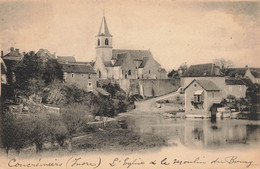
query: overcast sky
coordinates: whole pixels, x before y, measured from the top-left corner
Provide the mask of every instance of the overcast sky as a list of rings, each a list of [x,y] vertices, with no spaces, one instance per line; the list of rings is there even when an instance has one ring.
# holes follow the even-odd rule
[[[260,56],[260,32],[259,1],[246,1],[242,2],[238,1],[188,1],[170,0],[158,1],[154,0],[118,1],[88,1],[84,0],[58,1],[0,1],[0,48],[7,53],[11,45],[23,51],[37,50],[44,48],[57,55],[74,55],[78,61],[88,61],[95,60],[95,37],[98,32],[103,14],[104,8],[106,18],[110,33],[113,35],[113,45],[114,49],[150,49],[155,59],[164,67],[168,70],[176,68],[182,63],[186,62],[190,65],[200,63],[208,63],[217,58],[224,58],[232,61],[237,66],[243,67],[247,65],[255,67],[260,67],[259,54]]]

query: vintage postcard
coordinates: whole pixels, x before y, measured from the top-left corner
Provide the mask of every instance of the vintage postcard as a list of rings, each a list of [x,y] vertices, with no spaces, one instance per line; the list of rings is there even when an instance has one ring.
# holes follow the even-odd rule
[[[0,127],[0,169],[146,169],[171,169],[175,168],[188,169],[198,168],[209,169],[260,169],[260,163],[260,30],[260,0],[125,0],[63,0],[0,0],[0,48],[1,52],[0,65],[1,82]]]

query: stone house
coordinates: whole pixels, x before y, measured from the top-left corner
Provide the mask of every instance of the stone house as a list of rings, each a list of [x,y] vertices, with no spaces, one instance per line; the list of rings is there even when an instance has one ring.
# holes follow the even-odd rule
[[[87,91],[92,91],[96,89],[97,85],[97,78],[96,73],[93,68],[90,64],[79,64],[75,63],[77,64],[63,64],[62,67],[63,75],[63,79],[65,83],[72,84]]]
[[[237,78],[225,77],[225,75],[220,72],[220,68],[214,64],[210,63],[210,64],[191,65],[185,73],[181,78],[181,86],[184,88],[191,83],[194,79],[199,80],[208,80],[214,83],[222,92],[222,98],[226,98],[228,94],[229,95],[233,95],[237,98],[245,97],[246,95],[247,85],[241,78]]]
[[[230,79],[226,79],[225,82],[227,86],[225,89],[226,89],[225,93],[229,95],[232,95],[236,97],[237,98],[244,98],[246,97],[246,93],[247,87],[243,80],[234,78],[228,78]]]
[[[225,75],[229,77],[238,78],[247,78],[249,79],[254,83],[260,84],[260,68],[252,68],[247,66],[244,68],[230,68],[226,71]]]
[[[2,59],[6,62],[4,63],[11,62],[17,62],[22,61],[24,56],[23,55],[23,54],[19,52],[19,49],[14,49],[14,47],[11,47],[10,50],[10,52],[5,55],[4,56],[3,51],[1,51],[1,55]]]
[[[213,82],[209,80],[198,80],[194,79],[189,85],[184,88],[185,94],[185,112],[187,117],[191,116],[192,117],[210,117],[210,110],[211,106],[215,103],[219,103],[222,101],[223,97],[223,91]]]
[[[110,33],[107,25],[105,17],[103,17],[99,31],[96,37],[96,58],[94,66],[94,69],[97,73],[98,79],[139,79],[156,79],[160,77],[167,77],[167,73],[162,70],[161,66],[153,57],[150,50],[129,50],[113,49],[113,42],[112,44],[113,37]]]

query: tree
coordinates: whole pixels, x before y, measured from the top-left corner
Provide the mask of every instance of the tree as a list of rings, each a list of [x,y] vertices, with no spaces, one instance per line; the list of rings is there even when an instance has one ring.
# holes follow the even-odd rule
[[[215,65],[220,67],[220,71],[225,74],[227,70],[227,69],[231,68],[233,65],[232,61],[221,58],[217,59],[216,58],[213,62]]]
[[[179,74],[178,71],[177,71],[173,69],[171,69],[173,70],[169,72],[168,75],[169,78],[179,78]]]
[[[45,83],[45,84],[49,84],[51,83],[55,80],[62,80],[63,76],[62,69],[61,71],[61,67],[58,63],[57,60],[51,59],[50,59],[45,63],[45,67],[43,75],[43,79]]]
[[[69,151],[72,151],[72,139],[74,134],[75,134],[79,127],[81,127],[83,123],[84,112],[81,111],[77,109],[77,104],[72,104],[70,108],[64,109],[62,109],[62,120],[67,130],[67,135],[69,139]]]
[[[38,153],[42,152],[43,143],[48,139],[49,133],[49,124],[47,122],[47,117],[45,116],[38,116],[40,115],[33,117],[30,123],[30,129],[31,127],[30,135],[31,141],[35,144],[36,148],[36,153]]]
[[[185,63],[183,63],[179,66],[178,70],[180,70],[182,75],[183,74],[188,70],[188,65],[185,61]]]

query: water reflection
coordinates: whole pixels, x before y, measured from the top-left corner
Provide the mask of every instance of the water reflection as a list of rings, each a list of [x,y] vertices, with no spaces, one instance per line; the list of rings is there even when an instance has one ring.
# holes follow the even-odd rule
[[[166,119],[160,115],[155,115],[143,116],[133,116],[128,119],[128,127],[133,130],[137,132],[146,133],[150,133],[162,136],[168,137],[170,142],[180,142],[184,145],[189,147],[200,148],[224,148],[238,146],[241,148],[250,145],[255,146],[259,145],[260,135],[260,123],[257,121],[237,120],[233,119],[227,119],[214,121],[210,120],[192,119]]]

